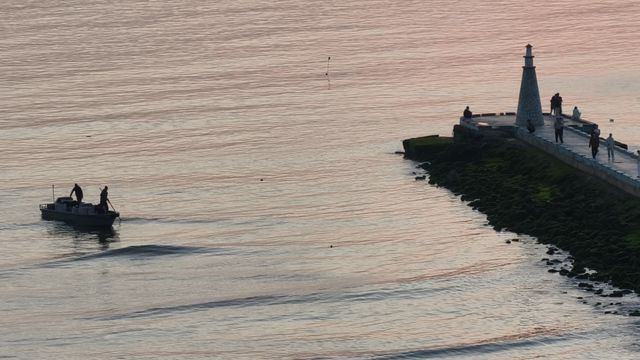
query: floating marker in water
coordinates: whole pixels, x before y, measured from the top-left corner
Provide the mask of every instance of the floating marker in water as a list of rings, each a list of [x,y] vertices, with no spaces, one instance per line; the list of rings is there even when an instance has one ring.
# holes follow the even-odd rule
[[[331,58],[329,55],[327,62],[327,70],[325,74],[325,76],[328,76],[329,74],[329,63]]]

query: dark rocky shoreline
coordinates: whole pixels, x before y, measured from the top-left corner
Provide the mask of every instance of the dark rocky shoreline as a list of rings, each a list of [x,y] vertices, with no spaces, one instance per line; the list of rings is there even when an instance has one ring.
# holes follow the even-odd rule
[[[498,231],[503,230],[534,236],[542,243],[550,245],[548,253],[553,254],[556,246],[571,253],[569,260],[574,263],[572,267],[558,270],[562,275],[593,281],[609,283],[624,290],[607,294],[586,283],[580,286],[601,296],[618,297],[635,291],[640,294],[640,200],[620,191],[616,188],[569,166],[541,151],[508,137],[475,137],[467,134],[454,128],[455,138],[433,136],[404,140],[405,158],[423,162],[420,166],[427,171],[429,183],[446,188],[458,195],[472,207],[487,215],[489,223]]]

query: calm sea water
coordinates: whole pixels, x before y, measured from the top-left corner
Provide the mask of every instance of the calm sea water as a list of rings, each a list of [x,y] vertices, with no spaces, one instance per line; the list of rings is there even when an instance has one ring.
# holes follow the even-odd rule
[[[637,115],[640,111],[640,8],[631,0],[587,2],[449,1],[153,1],[30,1],[4,0],[0,6],[0,355],[8,359],[264,359],[439,358],[484,359],[638,359],[639,320],[621,314],[640,305],[636,295],[613,301],[582,291],[575,281],[547,272],[545,247],[524,235],[494,232],[484,218],[446,190],[414,181],[415,164],[395,154],[404,138],[437,133],[447,135],[466,104],[475,112],[516,111],[525,44],[532,43],[544,109],[552,93],[561,92],[568,110],[577,104],[586,116],[635,150],[640,143]],[[53,183],[57,196],[67,195],[76,181],[85,189],[85,201],[98,202],[100,188],[108,184],[112,203],[123,216],[111,232],[84,232],[39,218],[38,204],[51,200]]]

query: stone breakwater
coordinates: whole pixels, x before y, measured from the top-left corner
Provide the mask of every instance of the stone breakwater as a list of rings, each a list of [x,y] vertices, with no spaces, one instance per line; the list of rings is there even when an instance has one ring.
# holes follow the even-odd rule
[[[406,158],[422,162],[420,166],[427,171],[429,183],[446,188],[458,195],[472,207],[486,214],[490,224],[498,231],[505,229],[513,232],[535,236],[539,242],[550,245],[550,253],[554,252],[556,247],[569,252],[572,265],[560,270],[561,274],[576,278],[611,284],[626,290],[600,295],[619,296],[634,291],[640,294],[640,200],[627,194],[595,177],[569,166],[548,154],[513,138],[468,136],[456,126],[454,138],[434,136],[409,139],[403,142]],[[594,292],[592,285],[583,285]]]

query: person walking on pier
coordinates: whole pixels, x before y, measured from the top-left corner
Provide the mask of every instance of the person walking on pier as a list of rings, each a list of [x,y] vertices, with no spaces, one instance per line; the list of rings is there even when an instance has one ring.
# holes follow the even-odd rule
[[[595,159],[598,152],[598,148],[600,143],[599,134],[599,133],[594,130],[591,134],[589,142],[589,147],[591,148],[592,158]]]
[[[606,143],[608,160],[614,162],[615,162],[615,157],[614,153],[615,141],[611,133],[610,133],[608,137],[606,139]]]
[[[554,122],[555,136],[555,142],[557,143],[559,138],[561,144],[562,142],[563,144],[563,121],[562,117],[558,116],[556,118]]]

